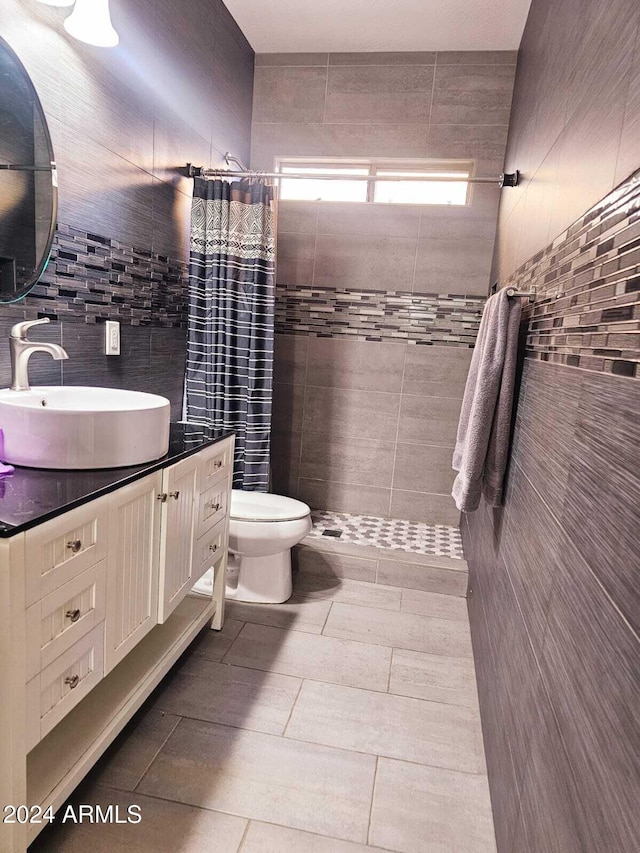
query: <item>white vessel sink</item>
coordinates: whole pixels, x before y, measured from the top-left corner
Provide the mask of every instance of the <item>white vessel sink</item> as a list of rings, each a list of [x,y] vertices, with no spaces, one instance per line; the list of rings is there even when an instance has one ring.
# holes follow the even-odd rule
[[[2,461],[22,466],[55,469],[84,469],[122,467],[140,464],[162,457],[168,450],[170,414],[170,401],[159,395],[123,390],[94,387],[41,386],[25,391],[0,390],[0,427],[4,434],[4,453]]]

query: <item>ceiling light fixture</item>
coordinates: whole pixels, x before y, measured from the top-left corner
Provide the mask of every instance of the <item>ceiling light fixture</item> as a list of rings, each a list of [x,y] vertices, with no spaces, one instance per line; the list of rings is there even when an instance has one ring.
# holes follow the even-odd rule
[[[68,7],[74,4],[75,0],[39,0],[41,3],[52,6],[59,7]]]
[[[74,37],[89,44],[102,47],[113,47],[119,43],[119,37],[111,22],[109,7],[109,0],[76,0],[73,12],[64,20],[64,26],[68,33]]]

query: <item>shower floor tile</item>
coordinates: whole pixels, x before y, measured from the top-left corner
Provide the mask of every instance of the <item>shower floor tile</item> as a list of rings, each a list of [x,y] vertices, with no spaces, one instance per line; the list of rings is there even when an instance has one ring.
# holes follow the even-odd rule
[[[353,544],[368,545],[386,549],[459,559],[464,559],[461,537],[458,527],[442,525],[433,525],[402,520],[317,510],[312,512],[313,529],[309,537],[323,537]]]

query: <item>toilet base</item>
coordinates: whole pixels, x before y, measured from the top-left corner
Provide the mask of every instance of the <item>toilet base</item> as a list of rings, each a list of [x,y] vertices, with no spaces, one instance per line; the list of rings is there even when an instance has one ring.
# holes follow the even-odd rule
[[[227,582],[226,591],[226,597],[233,600],[260,603],[282,603],[288,600],[292,594],[291,550],[288,550],[267,556],[253,557],[234,555],[233,559],[234,567],[230,556],[229,576],[237,573],[237,585],[233,586]]]

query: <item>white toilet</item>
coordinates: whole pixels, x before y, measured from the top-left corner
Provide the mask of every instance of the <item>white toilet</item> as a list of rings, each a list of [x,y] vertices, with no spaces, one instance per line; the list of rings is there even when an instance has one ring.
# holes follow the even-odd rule
[[[229,542],[229,555],[226,594],[227,598],[241,601],[265,603],[281,603],[287,600],[292,593],[291,548],[303,539],[312,529],[310,508],[301,501],[277,495],[250,491],[232,490],[230,513]],[[194,591],[210,595],[213,583],[211,570],[194,586]],[[236,577],[238,583],[229,582]]]
[[[282,496],[267,493],[232,490],[230,513],[229,544],[230,567],[237,570],[237,586],[227,585],[226,597],[242,601],[270,603],[282,603],[292,595],[291,549],[312,530],[310,508],[300,501]]]

